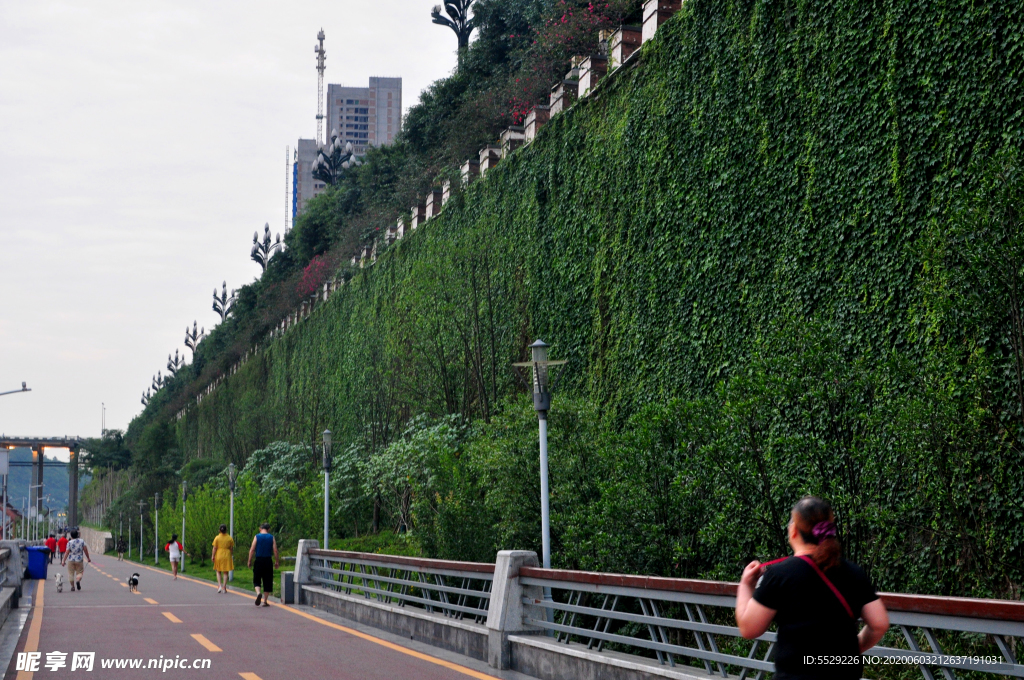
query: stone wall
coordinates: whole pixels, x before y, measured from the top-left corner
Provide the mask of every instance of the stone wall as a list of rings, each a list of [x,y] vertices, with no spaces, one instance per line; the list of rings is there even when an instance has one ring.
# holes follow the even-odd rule
[[[114,541],[111,532],[97,530],[85,527],[79,528],[81,538],[85,540],[90,552],[93,557],[104,554],[104,553],[114,549]]]

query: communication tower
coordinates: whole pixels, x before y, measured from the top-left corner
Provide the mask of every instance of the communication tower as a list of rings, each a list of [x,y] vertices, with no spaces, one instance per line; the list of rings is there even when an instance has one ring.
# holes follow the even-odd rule
[[[323,111],[323,89],[325,66],[325,54],[324,43],[325,35],[322,27],[317,36],[319,43],[315,47],[315,52],[317,56],[318,86],[317,109],[317,134],[316,139],[318,146],[322,146],[324,142],[322,133],[324,116]]]

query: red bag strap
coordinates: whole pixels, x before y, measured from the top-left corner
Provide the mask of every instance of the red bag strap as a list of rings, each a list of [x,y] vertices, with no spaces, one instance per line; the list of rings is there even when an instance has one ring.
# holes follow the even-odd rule
[[[844,597],[838,589],[826,576],[817,564],[808,555],[800,555],[799,558],[803,560],[812,567],[825,584],[830,588],[845,610],[851,619],[856,619],[850,606]]]

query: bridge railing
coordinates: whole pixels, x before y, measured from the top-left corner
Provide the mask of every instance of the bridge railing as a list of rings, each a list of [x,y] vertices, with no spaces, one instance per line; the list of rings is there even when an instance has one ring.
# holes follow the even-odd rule
[[[11,549],[7,547],[0,548],[0,588],[7,586],[10,574],[10,565]]]
[[[437,560],[318,549],[309,549],[310,580],[316,585],[349,595],[362,595],[366,598],[403,607],[414,607],[458,620],[468,619],[478,623],[485,622],[488,614],[494,570],[493,564]]]
[[[557,642],[581,645],[592,651],[611,650],[644,656],[668,666],[690,666],[692,661],[710,674],[760,678],[773,671],[776,634],[770,631],[754,641],[743,640],[734,622],[736,583],[542,569],[523,565],[517,572],[522,595],[524,629],[544,630]],[[1016,660],[1012,649],[1024,640],[1024,602],[922,596],[882,593],[881,597],[889,610],[892,627],[883,644],[865,653],[867,664],[916,664],[925,680],[934,680],[936,669],[948,680],[955,678],[957,669],[1007,677],[1024,677],[1024,666]]]

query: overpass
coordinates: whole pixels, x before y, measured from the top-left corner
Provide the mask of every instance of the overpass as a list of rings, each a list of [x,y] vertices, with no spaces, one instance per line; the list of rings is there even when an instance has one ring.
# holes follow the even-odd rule
[[[82,443],[81,437],[10,437],[0,434],[0,449],[29,448],[32,452],[32,472],[30,486],[30,507],[35,508],[37,516],[42,515],[42,503],[44,484],[44,468],[49,467],[69,467],[68,512],[68,524],[75,527],[78,523],[77,509],[78,501],[78,458]],[[67,448],[70,452],[70,463],[66,465],[58,462],[44,462],[44,448]],[[17,463],[11,462],[12,466],[26,465],[24,463]],[[2,497],[7,498],[6,486]]]
[[[0,630],[0,638],[17,639],[16,653],[37,654],[38,671],[18,671],[15,652],[5,677],[28,680],[47,670],[47,659],[67,663],[56,672],[69,672],[75,652],[90,654],[98,677],[115,677],[116,664],[140,664],[130,677],[162,677],[167,669],[195,678],[191,670],[209,663],[210,677],[240,677],[246,680],[298,679],[501,678],[506,680],[592,678],[615,680],[693,679],[715,677],[761,678],[774,671],[775,632],[767,632],[755,641],[742,640],[732,618],[737,583],[542,569],[534,552],[500,551],[494,563],[472,563],[323,550],[315,540],[300,541],[294,571],[281,573],[285,602],[275,597],[269,608],[254,608],[251,593],[237,589],[220,595],[212,583],[187,576],[174,581],[168,571],[98,555],[87,568],[82,591],[57,593],[52,582],[25,581],[21,606]],[[957,678],[964,670],[979,674],[970,677],[1024,677],[1024,665],[1017,660],[1024,637],[1024,602],[882,593],[893,624],[889,635],[866,655],[866,675],[890,678],[895,663],[901,678],[911,671],[928,680]],[[17,547],[5,556],[0,548],[0,574],[17,572]],[[124,579],[135,571],[141,575],[139,594],[131,594]],[[12,579],[3,593],[16,589]]]

